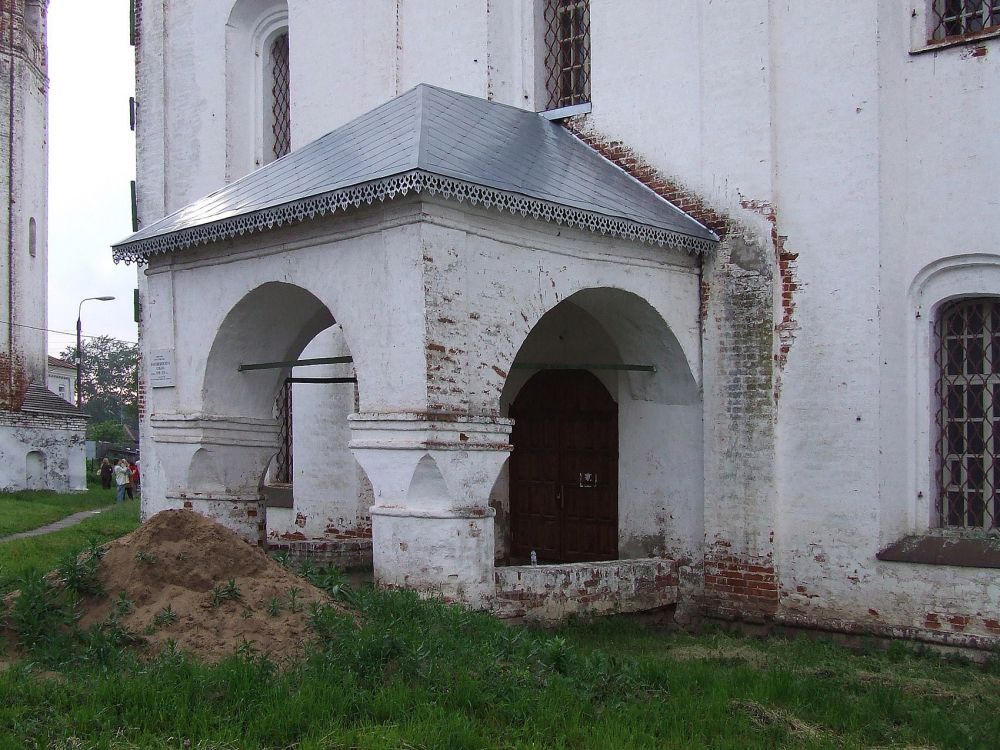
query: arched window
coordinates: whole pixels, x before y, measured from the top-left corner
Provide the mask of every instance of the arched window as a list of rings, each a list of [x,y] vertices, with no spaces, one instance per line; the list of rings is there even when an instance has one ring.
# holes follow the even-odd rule
[[[937,445],[937,513],[940,526],[988,530],[1000,527],[1000,347],[1000,298],[977,297],[953,300],[940,307],[935,327],[937,378],[935,393],[938,432]]]
[[[591,57],[589,0],[544,0],[543,24],[545,37],[545,54],[544,63],[545,85],[548,101],[546,109],[550,110],[590,102]]]
[[[265,162],[282,157],[291,151],[290,91],[289,38],[287,29],[276,35],[270,43],[267,52],[267,63],[265,67],[266,83],[268,94],[265,99],[266,105],[265,120],[269,126],[267,135],[268,141]]]
[[[226,29],[226,55],[227,101],[226,108],[227,152],[226,181],[237,179],[287,153],[291,145],[291,107],[289,18],[287,0],[237,0],[229,17]]]

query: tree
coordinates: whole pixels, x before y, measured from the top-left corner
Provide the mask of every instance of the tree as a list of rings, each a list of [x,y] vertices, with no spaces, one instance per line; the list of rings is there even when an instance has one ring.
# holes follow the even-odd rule
[[[134,423],[138,417],[138,346],[106,336],[98,336],[83,343],[83,369],[81,375],[81,395],[82,409],[96,422]],[[62,352],[61,357],[68,361],[76,361],[76,346],[69,346]]]

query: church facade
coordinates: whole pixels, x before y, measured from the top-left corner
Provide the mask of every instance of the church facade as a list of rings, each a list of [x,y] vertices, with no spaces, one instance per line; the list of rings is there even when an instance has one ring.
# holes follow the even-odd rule
[[[47,0],[5,0],[0,3],[0,159],[0,185],[6,209],[0,213],[0,229],[6,250],[0,261],[0,419],[0,490],[44,489],[67,491],[86,489],[84,436],[87,419],[74,405],[47,389],[47,278],[48,92],[46,32]]]
[[[139,232],[115,247],[116,258],[141,264],[143,514],[178,506],[200,510],[257,541],[343,562],[371,561],[380,584],[413,588],[505,614],[543,617],[676,606],[679,612],[989,647],[1000,641],[1000,443],[1000,216],[995,209],[999,159],[976,134],[1000,115],[1000,13],[991,3],[847,2],[817,18],[806,5],[616,2],[600,0],[320,3],[303,0],[136,3]]]

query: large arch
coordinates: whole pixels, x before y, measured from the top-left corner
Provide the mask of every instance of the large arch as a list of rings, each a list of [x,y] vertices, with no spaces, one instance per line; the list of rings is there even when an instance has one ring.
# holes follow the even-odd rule
[[[289,368],[258,370],[239,372],[240,364],[294,360],[319,333],[335,324],[335,318],[327,306],[311,292],[299,286],[282,282],[267,282],[246,294],[227,314],[218,330],[209,353],[202,390],[203,412],[210,414],[265,419],[272,419],[274,399],[281,384],[288,375]]]
[[[321,379],[350,375],[354,369],[350,363],[296,368],[285,366],[240,371],[240,365],[260,363],[290,363],[302,357],[351,356],[346,333],[325,303],[304,287],[285,282],[265,282],[244,295],[222,319],[209,350],[202,383],[201,433],[187,471],[186,496],[211,501],[234,497],[274,509],[256,515],[263,535],[286,539],[323,538],[326,533],[369,527],[370,484],[350,452],[348,416],[357,409],[357,384],[321,382],[289,384],[289,376]],[[293,441],[284,442],[275,402],[282,388],[303,389],[292,401],[293,417],[286,421],[289,435],[296,435],[296,461],[278,489],[272,484],[275,456],[283,446],[290,448]],[[296,400],[301,401],[300,419],[294,417]],[[299,492],[292,492],[292,476],[297,477]]]
[[[652,556],[691,557],[700,552],[703,536],[703,416],[701,391],[685,351],[660,313],[643,297],[621,289],[602,287],[580,290],[558,303],[540,317],[519,346],[500,396],[500,413],[506,416],[525,383],[540,370],[539,365],[588,370],[598,378],[618,404],[619,423],[618,502],[618,547],[620,559]],[[509,467],[505,467],[493,490],[491,502],[497,512],[497,559],[509,559],[510,520]],[[655,371],[620,369],[632,365],[652,366]]]

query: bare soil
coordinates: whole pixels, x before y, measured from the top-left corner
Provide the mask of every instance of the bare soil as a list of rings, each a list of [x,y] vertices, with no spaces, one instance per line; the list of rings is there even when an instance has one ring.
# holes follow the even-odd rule
[[[223,526],[189,510],[170,510],[159,513],[131,533],[107,545],[97,573],[105,594],[81,601],[81,627],[86,628],[115,616],[127,630],[144,638],[142,648],[151,655],[158,654],[171,640],[179,650],[213,663],[247,646],[280,662],[288,662],[302,655],[313,636],[308,624],[310,605],[318,603],[340,608],[329,596]]]

